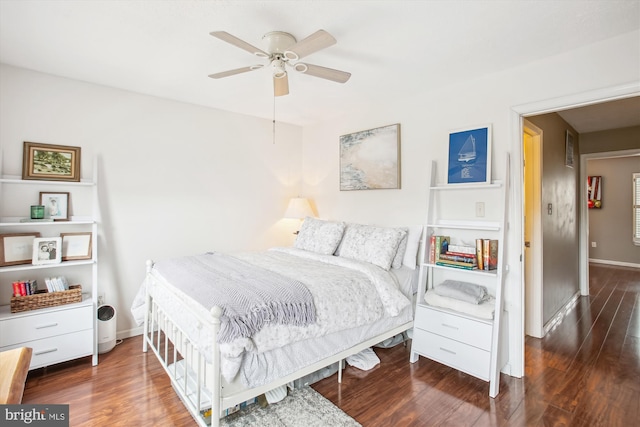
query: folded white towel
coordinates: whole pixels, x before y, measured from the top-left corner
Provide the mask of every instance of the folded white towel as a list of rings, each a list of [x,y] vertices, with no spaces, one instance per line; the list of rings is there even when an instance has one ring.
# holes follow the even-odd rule
[[[439,295],[475,304],[479,304],[487,300],[490,296],[486,287],[472,283],[453,280],[445,280],[444,282],[434,288],[435,293]]]

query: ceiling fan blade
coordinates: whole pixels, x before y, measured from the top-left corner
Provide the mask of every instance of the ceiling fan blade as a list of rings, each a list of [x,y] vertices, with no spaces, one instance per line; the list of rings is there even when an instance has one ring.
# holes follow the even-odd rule
[[[299,41],[295,44],[285,51],[284,55],[287,59],[295,61],[334,44],[336,44],[336,39],[324,30],[318,30],[318,31]]]
[[[294,65],[294,69],[299,72],[313,76],[333,81],[340,83],[344,83],[348,81],[351,75],[351,73],[315,65],[303,63],[298,63]]]
[[[254,46],[224,31],[214,31],[209,34],[233,45],[249,52],[257,56],[266,58],[269,57],[269,54]]]
[[[208,77],[216,79],[222,78],[255,70],[262,68],[263,67],[262,63],[257,65],[249,66],[217,73],[211,74]]]
[[[277,78],[275,77],[273,78],[274,88],[274,96],[281,96],[289,94],[288,75],[285,74],[284,77]]]

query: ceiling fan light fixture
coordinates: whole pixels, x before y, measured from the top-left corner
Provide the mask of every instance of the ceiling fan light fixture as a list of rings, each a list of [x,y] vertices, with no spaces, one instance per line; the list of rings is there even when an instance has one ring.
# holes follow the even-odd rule
[[[286,76],[287,74],[285,68],[285,62],[280,59],[274,59],[271,64],[272,66],[273,73],[273,77],[278,78],[282,78]]]
[[[306,64],[302,63],[298,63],[293,66],[295,70],[299,72],[304,73],[308,70],[308,66]]]
[[[287,50],[283,54],[286,59],[291,61],[295,61],[299,59],[299,55],[296,52]]]

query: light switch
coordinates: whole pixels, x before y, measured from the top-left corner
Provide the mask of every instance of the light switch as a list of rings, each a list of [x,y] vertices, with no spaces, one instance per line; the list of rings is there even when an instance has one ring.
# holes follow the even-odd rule
[[[485,206],[484,202],[476,202],[476,217],[484,217],[485,215]]]

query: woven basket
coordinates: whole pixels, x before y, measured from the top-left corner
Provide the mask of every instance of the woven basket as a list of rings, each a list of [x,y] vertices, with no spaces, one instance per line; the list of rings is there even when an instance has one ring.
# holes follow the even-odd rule
[[[82,301],[82,290],[81,285],[70,285],[69,290],[63,291],[37,293],[32,295],[16,297],[12,297],[10,303],[12,313],[27,311],[66,304],[80,302]]]

